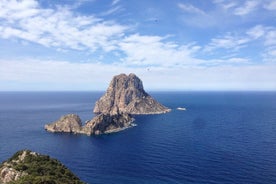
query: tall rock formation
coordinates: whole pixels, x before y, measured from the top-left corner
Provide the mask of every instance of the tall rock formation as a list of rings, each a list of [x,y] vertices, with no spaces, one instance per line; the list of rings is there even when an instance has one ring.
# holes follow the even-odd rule
[[[95,104],[94,113],[105,113],[116,114],[120,113],[135,114],[157,114],[169,112],[171,110],[159,103],[148,94],[144,90],[142,81],[134,74],[129,74],[128,76],[125,74],[119,74],[121,75],[114,76],[106,92]]]
[[[77,133],[89,135],[96,135],[110,133],[119,131],[136,125],[132,123],[134,120],[131,115],[136,114],[157,114],[169,112],[171,110],[159,103],[155,100],[148,94],[144,91],[142,81],[134,74],[129,74],[128,76],[125,74],[121,74],[114,77],[113,78],[105,94],[96,102],[95,106],[94,111],[97,115],[91,120],[86,122],[86,124],[82,126],[79,116],[72,114],[62,116],[59,120],[49,124],[45,124],[45,129],[50,132],[60,132]]]

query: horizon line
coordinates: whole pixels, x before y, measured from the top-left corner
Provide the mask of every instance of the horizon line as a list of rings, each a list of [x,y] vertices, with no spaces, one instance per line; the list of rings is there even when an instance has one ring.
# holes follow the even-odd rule
[[[220,89],[210,90],[184,90],[178,89],[170,90],[172,89],[167,90],[163,90],[163,89],[161,90],[146,90],[149,92],[276,92],[276,89],[271,90],[269,89],[261,89],[249,90],[235,89],[227,90],[223,89],[219,90]],[[107,90],[0,90],[1,94],[3,92],[104,92]]]

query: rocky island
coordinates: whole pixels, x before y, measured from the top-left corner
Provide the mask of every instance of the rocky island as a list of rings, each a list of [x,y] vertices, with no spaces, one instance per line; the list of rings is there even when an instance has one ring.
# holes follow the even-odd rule
[[[171,111],[169,109],[158,102],[154,99],[144,90],[142,81],[134,74],[128,74],[130,75],[122,74],[113,77],[106,92],[95,104],[94,113],[107,113],[116,114],[120,113],[137,114],[156,114],[165,113]]]
[[[134,126],[133,121],[132,115],[145,114],[157,114],[166,113],[170,111],[170,109],[164,106],[151,97],[149,94],[144,91],[143,84],[141,80],[134,74],[119,74],[121,75],[114,76],[106,92],[96,103],[93,111],[96,115],[93,119],[88,121],[82,126],[81,120],[78,115],[73,114],[69,114],[61,117],[58,121],[45,125],[45,129],[50,132],[58,132],[77,133],[89,135],[96,135],[115,132]]]
[[[49,157],[49,156],[40,154],[29,150],[22,150],[14,154],[11,158],[4,162],[0,166],[0,184],[11,184],[44,183],[57,183],[78,184],[85,184],[81,180],[60,162],[57,160]]]

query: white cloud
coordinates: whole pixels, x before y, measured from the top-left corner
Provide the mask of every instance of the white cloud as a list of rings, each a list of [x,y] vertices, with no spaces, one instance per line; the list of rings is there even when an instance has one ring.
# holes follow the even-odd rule
[[[211,39],[211,41],[204,49],[204,51],[209,52],[218,49],[229,49],[238,50],[241,48],[246,46],[246,42],[247,44],[250,40],[247,38],[235,36],[228,33],[228,34],[222,37],[215,38]]]
[[[9,21],[13,21],[19,19],[30,17],[38,14],[39,13],[37,9],[38,5],[38,3],[37,2],[32,0],[28,1],[16,1],[2,0],[0,3],[0,18],[4,18],[8,20]]]
[[[235,2],[231,2],[227,4],[222,5],[224,6],[222,7],[226,10],[230,9],[236,6],[238,4]]]
[[[271,50],[267,53],[270,55],[274,57],[275,59],[276,57],[276,48],[273,50]]]
[[[178,6],[180,9],[186,12],[191,13],[200,14],[204,15],[205,13],[205,12],[198,8],[190,4],[187,4],[179,3]]]
[[[262,41],[263,45],[266,47],[275,46],[276,44],[276,29],[275,27],[259,25],[257,25],[253,27],[246,30],[245,31],[246,34],[242,33],[235,33],[229,32],[225,35],[221,36],[211,39],[211,42],[205,46],[204,51],[208,52],[213,51],[217,49],[226,49],[236,51],[240,49],[241,48],[246,47],[251,43],[252,43],[258,39]]]
[[[272,46],[272,45],[276,46],[276,27],[274,28],[270,28],[272,29],[268,30],[265,36],[265,45],[268,46]]]
[[[232,57],[224,59],[214,59],[205,61],[208,63],[205,65],[212,66],[228,66],[226,65],[234,66],[232,65],[238,66],[245,65],[251,62],[250,61],[250,60],[246,58]]]
[[[265,50],[262,54],[263,60],[265,63],[274,64],[275,66],[276,62],[276,46],[272,46],[270,47],[269,47],[266,49]]]
[[[232,8],[237,6],[239,4],[237,2],[233,1],[228,1],[230,2],[223,0],[213,0],[213,2],[214,4],[219,6],[223,8],[224,10],[228,10]]]
[[[146,36],[135,34],[137,35],[131,35],[122,40],[122,41],[119,45],[121,50],[127,55],[127,58],[124,60],[125,64],[130,65],[145,66],[149,65],[158,66],[156,65],[163,66],[186,65],[196,65],[201,61],[192,57],[193,53],[199,50],[201,48],[193,44],[187,45],[179,45],[175,43],[171,42],[165,42],[166,37],[152,36]]]
[[[250,29],[246,32],[249,36],[255,39],[257,39],[261,37],[265,34],[266,30],[266,29],[265,27],[261,25],[258,25]]]
[[[112,6],[116,5],[121,1],[119,0],[113,0],[112,2]]]
[[[94,58],[101,58],[101,55],[111,55],[119,59],[118,64],[104,64],[100,62],[82,63],[77,63],[65,61],[23,59],[19,61],[12,61],[0,60],[0,81],[14,81],[20,83],[28,82],[34,86],[39,83],[44,84],[57,83],[56,90],[69,89],[81,89],[104,90],[113,75],[123,72],[127,73],[134,72],[143,79],[150,89],[264,89],[275,89],[275,66],[249,66],[252,62],[249,58],[236,54],[219,56],[215,59],[198,59],[203,50],[204,58],[208,57],[209,52],[219,49],[237,51],[255,40],[262,41],[265,47],[264,61],[274,61],[276,33],[275,28],[270,26],[258,25],[249,29],[241,28],[244,33],[230,32],[219,36],[215,35],[204,48],[195,43],[183,43],[174,41],[174,36],[156,36],[138,33],[131,26],[123,25],[113,21],[106,21],[95,16],[86,16],[75,13],[69,8],[62,6],[54,8],[42,8],[35,0],[23,1],[12,1],[2,0],[0,4],[0,38],[28,41],[62,51],[70,49],[85,51],[77,53],[82,54],[87,51],[91,53],[100,50],[100,54],[96,53]],[[244,10],[239,10],[237,1],[233,2],[221,0],[215,0],[216,3],[223,5],[224,10],[204,11],[191,5],[180,3],[178,7],[189,14],[185,14],[185,18],[194,24],[198,24],[205,29],[207,25],[222,25],[228,17],[228,12],[232,10],[239,15],[245,15],[251,13],[257,8],[256,1],[245,1]],[[109,11],[106,15],[120,11],[119,0],[114,0]],[[103,59],[98,59],[103,62],[112,63]],[[0,86],[0,90],[5,90],[5,86]]]
[[[117,13],[118,12],[123,10],[121,6],[115,6],[110,9],[102,13],[101,12],[101,16],[105,16]]]
[[[116,44],[118,41],[124,34],[128,27],[109,21],[104,21],[93,16],[87,16],[79,15],[66,8],[62,7],[55,9],[41,9],[36,1],[29,0],[31,1],[0,1],[0,16],[1,20],[0,33],[0,37],[5,38],[18,38],[23,39],[49,47],[76,49],[86,49],[94,51],[98,49],[102,49],[108,51],[115,49]]]
[[[254,11],[257,7],[259,3],[259,1],[257,0],[247,0],[244,4],[243,6],[239,7],[238,7],[234,10],[234,14],[237,15],[241,16],[246,15]]]
[[[275,46],[276,44],[276,27],[268,26],[258,25],[250,29],[246,32],[250,37],[254,39],[263,38],[264,40],[264,45],[267,46]]]
[[[264,45],[267,46],[271,46],[276,45],[276,27],[268,26],[258,25],[250,29],[246,32],[248,35],[254,39],[263,38],[264,40]]]
[[[171,90],[221,90],[275,90],[276,73],[276,65],[258,66],[243,66],[239,67],[231,66],[199,67],[153,67],[148,69],[140,68],[134,68],[121,65],[110,65],[98,63],[72,63],[64,61],[36,60],[24,60],[19,61],[6,61],[0,60],[0,81],[1,83],[0,90],[11,90],[3,83],[6,81],[13,83],[19,83],[22,85],[12,90],[105,90],[113,75],[121,73],[136,73],[143,81],[146,90],[158,90],[162,89]],[[28,85],[25,89],[26,82]]]

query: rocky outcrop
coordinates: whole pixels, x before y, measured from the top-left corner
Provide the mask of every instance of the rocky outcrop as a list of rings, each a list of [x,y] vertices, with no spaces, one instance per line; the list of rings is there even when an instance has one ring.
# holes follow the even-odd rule
[[[78,115],[71,114],[61,117],[58,121],[45,125],[45,129],[50,132],[60,132],[77,133],[91,135],[96,135],[110,133],[115,132],[134,126],[135,124],[131,123],[135,120],[130,115],[137,114],[156,114],[165,113],[171,110],[159,103],[148,94],[144,90],[142,82],[135,74],[121,74],[114,77],[113,78],[106,92],[95,104],[94,111],[97,115],[91,120],[86,122],[86,123],[83,127],[80,119]]]
[[[22,177],[27,175],[27,173],[15,170],[15,169],[8,167],[10,166],[5,165],[5,167],[4,165],[0,172],[0,183],[4,183],[2,184],[8,183],[12,181],[15,181]]]
[[[135,120],[131,117],[131,115],[123,113],[121,114],[112,114],[114,115],[101,113],[95,117],[91,120],[87,121],[85,125],[83,127],[81,121],[81,120],[78,115],[73,114],[69,114],[61,117],[58,121],[48,124],[45,125],[45,129],[50,132],[64,132],[78,134],[94,135],[105,134],[115,132],[134,126],[135,124],[131,123]]]
[[[61,163],[55,159],[53,159],[48,156],[39,154],[35,152],[28,150],[22,150],[13,155],[10,159],[4,162],[0,166],[0,183],[2,184],[11,183],[15,184],[28,183],[58,183],[85,184],[75,175]]]
[[[101,114],[98,115],[91,120],[87,122],[85,126],[83,127],[82,132],[88,135],[92,135],[92,134],[96,135],[103,134],[111,133],[120,131],[133,126],[136,124],[131,123],[135,120],[128,114],[124,114],[126,113],[120,114],[113,114],[115,115],[101,113]]]
[[[62,132],[73,133],[77,133],[81,131],[82,125],[81,120],[78,115],[73,114],[69,114],[64,116],[63,116],[58,120],[57,121],[50,124],[46,124],[45,127],[46,130],[50,132]]]
[[[137,114],[157,114],[169,112],[171,110],[159,103],[148,94],[144,90],[142,81],[134,74],[128,74],[130,75],[123,74],[119,74],[121,75],[114,76],[106,92],[95,104],[94,113],[105,113],[116,114],[120,113]]]

